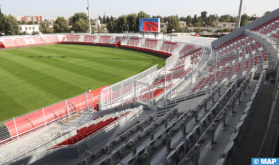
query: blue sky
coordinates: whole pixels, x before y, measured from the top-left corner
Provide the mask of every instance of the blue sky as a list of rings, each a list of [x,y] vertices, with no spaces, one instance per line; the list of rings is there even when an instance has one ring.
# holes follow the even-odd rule
[[[90,0],[90,17],[95,18],[101,15],[102,17],[106,11],[106,15],[117,17],[124,14],[137,13],[142,10],[151,15],[157,15],[166,16],[178,14],[179,17],[184,16],[198,14],[198,17],[202,11],[206,11],[210,14],[218,14],[218,16],[228,14],[237,15],[240,2],[240,0],[170,0],[142,0],[138,1],[132,0]],[[55,18],[58,16],[70,17],[76,12],[87,12],[86,8],[87,6],[87,0],[1,0],[0,3],[2,11],[5,15],[9,14],[18,16],[37,15],[42,15],[44,19]],[[279,7],[279,0],[244,0],[243,7],[243,13],[246,5],[246,13],[249,15],[255,14],[258,16],[262,16],[266,10],[273,11]]]

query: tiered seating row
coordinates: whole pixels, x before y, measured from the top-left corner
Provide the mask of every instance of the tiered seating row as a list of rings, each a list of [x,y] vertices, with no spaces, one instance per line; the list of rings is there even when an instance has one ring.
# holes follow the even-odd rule
[[[209,102],[214,103],[215,94],[220,94],[220,87],[213,91],[193,110],[184,113],[171,124],[167,124],[177,113],[178,109],[174,109],[169,112],[154,122],[147,128],[135,137],[133,135],[140,130],[142,130],[142,126],[138,125],[127,131],[118,138],[115,139],[107,145],[92,154],[85,160],[79,163],[79,165],[83,164],[85,162],[103,165],[122,161],[127,155],[132,154],[131,159],[126,163],[127,165],[140,164],[150,164],[156,154],[164,148],[165,154],[164,158],[159,160],[168,165],[177,164],[198,164],[200,149],[198,146],[202,146],[211,139],[213,139],[215,132],[220,124],[222,129],[225,125],[229,112],[223,113],[224,111],[229,110],[225,108],[228,102],[233,96],[236,90],[236,82],[234,82],[219,99],[215,105],[208,111],[206,107]],[[178,133],[181,133],[181,143],[175,145],[172,141]],[[148,145],[144,145],[144,149],[137,150],[147,138],[150,138]],[[161,134],[156,137],[153,135],[159,130],[161,130],[163,125],[166,125]],[[194,128],[186,132],[186,128],[189,128],[188,124],[195,125]],[[199,113],[207,113],[207,115],[203,115],[202,119],[198,120]],[[242,85],[240,90],[244,91],[247,86],[245,84],[244,89]],[[105,157],[107,157],[100,162],[99,157]],[[119,145],[126,141],[126,143],[122,147]],[[234,98],[239,99],[240,95],[239,95]],[[172,148],[174,144],[177,148]],[[128,136],[128,139],[123,138]],[[134,137],[133,140],[129,137]]]
[[[224,146],[223,152],[220,154],[220,158],[216,164],[224,164],[225,162],[229,164],[232,163],[232,160],[235,149],[240,143],[241,140],[247,127],[247,123],[248,123],[251,117],[252,113],[255,108],[256,103],[262,90],[263,84],[265,77],[265,71],[262,71],[262,72],[255,89],[251,96],[250,100],[247,104],[246,108],[244,109],[243,114],[239,120],[239,121],[235,127],[235,131],[234,131],[229,139],[228,140],[227,138],[228,142],[225,148]]]
[[[93,98],[91,93],[86,93],[88,94],[83,94],[76,97],[71,98],[66,101],[63,101],[58,103],[41,109],[22,116],[13,119],[5,122],[4,124],[5,124],[9,132],[9,136],[10,138],[2,142],[3,144],[15,139],[19,138],[17,137],[22,137],[33,132],[38,130],[46,126],[59,121],[68,117],[69,116],[87,109],[88,106],[93,108]]]
[[[211,151],[215,146],[216,136],[220,135],[221,130],[224,130],[228,122],[228,118],[235,112],[234,109],[235,104],[240,100],[240,98],[248,86],[250,82],[250,78],[252,74],[249,74],[241,85],[237,90],[233,89],[230,89],[225,92],[225,95],[221,96],[218,102],[213,106],[209,112],[205,117],[201,119],[199,125],[194,128],[193,131],[188,134],[187,139],[190,140],[185,142],[188,149],[184,152],[183,156],[177,156],[170,153],[168,157],[169,158],[168,162],[175,162],[180,165],[187,164],[205,164],[206,160],[204,157],[200,157],[200,154],[204,154]],[[236,81],[233,83],[235,88],[236,85]],[[176,149],[176,153],[178,154],[179,150]],[[205,148],[206,145],[210,149]],[[216,164],[212,162],[208,164]],[[216,154],[213,159],[215,160]],[[217,143],[218,145],[218,140]]]
[[[157,40],[149,39],[145,39],[145,42],[142,47],[145,49],[154,49],[159,41]]]
[[[179,51],[179,55],[182,56],[183,56],[187,53],[185,52],[188,52],[196,48],[196,46],[192,45],[186,45]]]
[[[66,35],[63,41],[63,43],[78,43],[81,41],[79,41],[81,37],[80,35]]]
[[[20,47],[20,46],[17,42],[16,40],[10,39],[3,39],[3,47],[5,48]]]
[[[87,43],[92,43],[92,45],[97,38],[96,36],[92,35],[85,35],[84,38],[84,42]]]
[[[99,42],[102,43],[110,43],[111,41],[111,36],[100,36],[100,38]]]
[[[134,47],[138,47],[140,40],[140,38],[130,38],[127,43],[127,46],[132,47],[130,46]]]
[[[58,148],[64,145],[69,145],[74,144],[82,140],[83,139],[87,138],[87,137],[92,135],[93,134],[97,133],[101,130],[115,121],[119,119],[120,118],[115,117],[114,118],[110,118],[104,121],[100,121],[99,123],[90,125],[91,126],[80,128],[82,129],[75,130],[77,131],[77,135],[74,136],[56,145],[52,148],[50,149]],[[125,115],[127,114],[131,111],[129,111],[124,114]]]
[[[3,42],[4,48],[20,47],[27,46],[38,45],[42,44],[46,44],[46,43],[42,38],[38,37],[26,37],[24,38],[7,39],[3,39]]]
[[[53,35],[49,36],[42,36],[42,37],[46,42],[46,43],[50,44],[51,43],[61,43],[61,42],[58,37],[59,36]]]
[[[275,18],[257,27],[251,30],[257,32],[258,32],[262,34],[269,34],[273,32],[274,31],[279,30],[279,17]]]
[[[177,48],[179,44],[175,42],[164,41],[162,47],[161,45],[160,51],[171,53],[173,53],[174,49],[176,49]]]

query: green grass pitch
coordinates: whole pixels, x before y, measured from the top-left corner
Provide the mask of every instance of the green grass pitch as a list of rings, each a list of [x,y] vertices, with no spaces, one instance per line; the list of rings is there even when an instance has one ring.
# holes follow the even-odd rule
[[[165,63],[165,59],[143,53],[127,50],[97,46],[60,44],[61,45],[53,45],[15,49],[11,50],[4,50],[0,51],[0,121],[6,120],[69,98],[84,92],[89,88],[94,89],[113,84],[141,72],[157,64],[160,69]]]

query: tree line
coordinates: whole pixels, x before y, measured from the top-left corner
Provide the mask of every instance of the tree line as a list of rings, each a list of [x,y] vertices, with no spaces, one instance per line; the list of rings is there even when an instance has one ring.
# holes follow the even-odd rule
[[[207,12],[202,12],[199,17],[196,13],[193,17],[189,15],[185,17],[180,17],[177,15],[168,16],[168,17],[159,15],[151,16],[143,11],[138,12],[140,13],[133,13],[126,15],[122,15],[117,18],[106,16],[104,14],[103,18],[99,17],[100,22],[106,25],[107,30],[111,33],[121,33],[125,31],[130,31],[139,32],[139,18],[160,18],[160,23],[167,23],[167,32],[170,33],[174,28],[176,32],[188,32],[181,30],[186,30],[187,28],[182,29],[179,25],[179,21],[183,21],[187,23],[187,27],[201,27],[212,26],[212,22],[219,20],[219,22],[236,22],[237,18],[230,15],[223,15],[219,16],[216,14],[212,14],[207,16]],[[70,17],[69,22],[63,17],[58,17],[56,21],[53,24],[53,28],[49,28],[48,22],[40,22],[40,31],[44,33],[67,33],[71,31],[78,33],[85,33],[89,32],[89,28],[88,17],[86,13],[76,13]],[[0,31],[8,35],[20,35],[19,24],[14,17],[10,15],[6,16],[0,11]],[[249,16],[246,14],[241,15],[241,26],[244,26],[248,21],[252,21],[258,18],[255,15]],[[92,27],[92,33],[96,30],[102,32],[101,30],[96,28]],[[268,10],[265,14],[269,14]]]
[[[160,22],[163,23],[167,23],[167,32],[169,33],[173,28],[177,32],[188,32],[186,28],[182,29],[179,25],[179,21],[187,22],[186,23],[188,28],[189,27],[203,27],[212,26],[214,27],[211,22],[216,22],[217,20],[220,22],[237,22],[237,18],[228,14],[219,16],[216,14],[212,14],[207,16],[207,12],[201,12],[201,14],[199,17],[196,13],[192,18],[191,14],[186,17],[179,17],[178,15],[165,17],[159,15],[155,16],[151,16],[143,11],[142,11],[138,13],[138,14],[134,13],[126,15],[123,15],[117,18],[118,19],[113,19],[113,17],[109,18],[104,16],[103,19],[99,16],[100,22],[103,23],[107,23],[107,28],[109,32],[114,33],[120,33],[124,31],[131,31],[138,32],[139,30],[139,18],[160,18]],[[246,14],[244,14],[240,17],[242,18],[241,22],[241,26],[247,25],[248,21],[252,21],[258,18],[253,15],[251,17]],[[268,13],[267,11],[266,14]]]
[[[73,31],[79,33],[85,33],[89,31],[89,29],[88,16],[84,13],[75,13],[71,18],[70,16],[69,22],[63,17],[58,17],[56,21],[53,24],[53,28],[50,28],[48,22],[40,22],[40,26],[39,28],[41,32],[46,33],[67,33],[71,31]],[[16,19],[12,16],[11,15],[5,16],[0,10],[0,32],[5,33],[5,35],[19,35],[21,34],[24,35],[28,33],[24,32],[20,33],[19,28],[19,24]],[[70,28],[69,24],[70,25],[72,26]]]

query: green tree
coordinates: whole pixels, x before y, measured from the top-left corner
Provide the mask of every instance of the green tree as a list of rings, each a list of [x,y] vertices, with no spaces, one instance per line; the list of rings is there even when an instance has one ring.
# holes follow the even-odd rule
[[[151,17],[154,18],[160,18],[160,23],[163,23],[164,22],[164,18],[159,15]]]
[[[111,22],[110,21],[110,19],[107,15],[106,22],[107,23]]]
[[[217,30],[215,31],[217,32],[223,32],[223,30],[221,29]]]
[[[138,31],[138,27],[137,24],[138,26],[137,21],[137,14],[135,13],[131,13],[133,14],[129,14],[127,17],[127,21],[129,26],[129,31],[135,31],[133,32]]]
[[[240,27],[241,25],[241,27],[247,24],[248,20],[248,18],[249,18],[247,14],[243,14],[241,17]]]
[[[198,20],[198,19],[196,14],[195,13],[193,20],[193,24],[194,24],[199,21]]]
[[[69,32],[69,28],[67,20],[63,17],[58,17],[56,21],[54,23],[53,27],[56,33],[62,33]]]
[[[33,35],[35,35],[39,33],[37,31],[33,31],[32,34]]]
[[[198,17],[198,22],[200,25],[201,27],[203,25],[203,21],[202,17]]]
[[[129,25],[127,21],[127,16],[125,15],[120,16],[117,20],[117,32],[120,33],[124,32],[125,31],[129,31]]]
[[[110,20],[110,21],[114,21],[113,17],[111,15]]]
[[[164,23],[166,23],[167,19],[167,17],[164,17]]]
[[[180,17],[180,21],[186,21],[186,18],[184,17]]]
[[[149,15],[143,11],[141,11],[138,13],[138,17],[141,18],[150,18],[150,15]]]
[[[74,16],[73,15],[70,19],[70,21],[72,25],[72,30],[76,32],[80,32],[85,33],[83,32],[89,31],[88,18],[88,17],[85,13],[81,12],[82,13],[75,13]]]
[[[78,13],[75,13],[74,16],[70,17],[70,19],[69,20],[72,25],[81,18],[82,19],[87,20],[88,22],[88,17],[86,13],[82,12]]]
[[[117,20],[112,20],[114,21],[110,21],[107,25],[107,30],[111,33],[117,33]]]
[[[186,18],[186,21],[187,25],[192,24],[192,18],[189,14]]]
[[[191,23],[186,26],[190,27],[193,27],[193,24]]]
[[[204,22],[207,17],[207,11],[204,11],[202,12],[201,13],[202,22],[203,20]]]
[[[19,34],[20,35],[25,35],[29,34],[25,31],[24,31]]]
[[[230,30],[228,29],[223,29],[223,32],[230,32]]]
[[[222,15],[220,18],[219,22],[230,22],[231,16],[227,14],[228,15]]]
[[[1,12],[1,8],[0,11],[0,20],[1,22],[1,18],[5,15]],[[2,30],[0,25],[0,27],[0,33]]]
[[[98,18],[100,21],[101,24],[102,22],[102,17],[101,19],[100,14]]]
[[[196,34],[197,33],[200,33],[202,31],[200,30],[202,29],[199,28],[195,29]]]
[[[142,18],[150,18],[150,15],[149,15],[143,11],[140,11],[138,14],[137,21],[137,25],[138,29],[134,32],[138,32],[139,30],[139,19]]]
[[[194,23],[194,27],[201,27],[201,24],[199,22],[195,22],[197,23]]]
[[[174,28],[177,33],[179,30],[179,18],[177,18],[177,17],[172,15],[172,16],[167,17],[167,21],[168,23],[167,28],[167,32],[170,33],[172,32],[172,28],[173,30]]]
[[[108,23],[106,22],[106,18],[104,14],[103,17],[103,24],[104,24]]]
[[[0,25],[0,27],[1,31],[5,33],[5,35],[19,35],[19,28],[17,20],[12,16],[10,15],[6,16],[1,16]]]
[[[212,17],[208,16],[210,17],[205,18],[204,22],[205,22],[206,25],[211,25],[212,23]]]
[[[270,13],[270,11],[266,11],[265,14],[265,15]]]
[[[41,22],[40,25],[39,30],[43,33],[47,33],[49,29],[49,23],[47,22]]]
[[[235,22],[236,23],[237,22],[237,18],[236,17],[232,17],[231,22]]]
[[[0,11],[0,20],[2,16],[3,18],[4,14],[1,12],[1,8]]]
[[[83,33],[87,32],[89,28],[88,21],[85,20],[81,18],[80,19],[74,22],[72,28],[73,31],[79,33]]]

